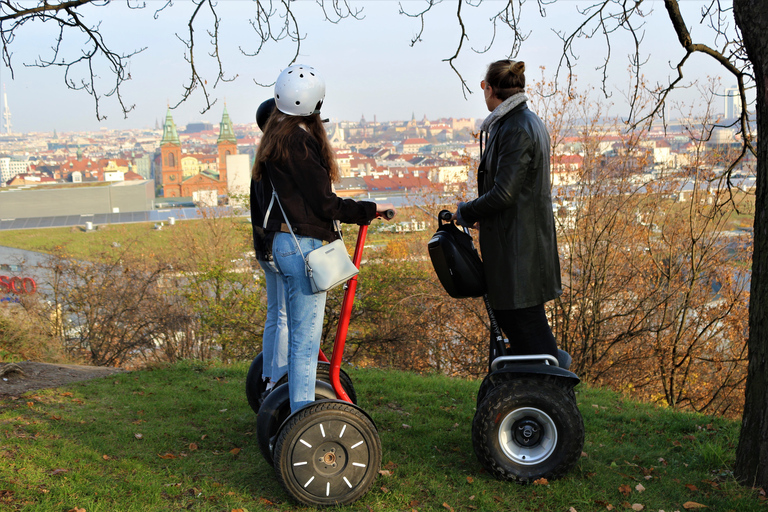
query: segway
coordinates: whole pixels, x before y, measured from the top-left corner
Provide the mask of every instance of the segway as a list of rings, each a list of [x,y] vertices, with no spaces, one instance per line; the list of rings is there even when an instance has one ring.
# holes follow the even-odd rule
[[[257,438],[262,455],[274,467],[278,480],[289,495],[297,501],[310,506],[346,505],[355,501],[368,492],[376,477],[381,464],[381,445],[377,429],[371,417],[361,408],[356,405],[356,397],[351,379],[340,367],[351,317],[358,276],[354,276],[346,284],[333,350],[330,360],[320,350],[316,386],[316,401],[291,414],[288,391],[287,376],[281,379],[272,391],[264,396],[265,385],[261,378],[263,355],[259,354],[252,363],[246,379],[246,394],[250,405],[257,414]],[[369,225],[360,225],[352,263],[359,268]],[[376,216],[390,219],[395,215],[392,210]]]
[[[580,458],[584,442],[584,426],[582,417],[576,403],[574,388],[581,380],[569,369],[572,357],[560,349],[557,357],[548,354],[530,355],[511,355],[511,349],[496,320],[486,292],[482,263],[467,229],[460,230],[451,220],[452,212],[443,209],[438,216],[439,228],[428,243],[428,250],[438,278],[445,289],[453,298],[483,297],[490,323],[489,370],[478,391],[477,407],[472,426],[472,441],[476,456],[486,471],[498,479],[527,483],[543,478],[550,480],[560,478],[573,468]]]

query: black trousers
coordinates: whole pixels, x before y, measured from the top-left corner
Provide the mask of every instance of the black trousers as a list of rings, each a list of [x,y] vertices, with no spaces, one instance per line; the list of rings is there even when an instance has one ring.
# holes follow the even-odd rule
[[[509,340],[512,355],[541,354],[549,354],[557,357],[557,344],[550,327],[545,312],[544,303],[527,308],[508,310],[492,309],[500,328]]]

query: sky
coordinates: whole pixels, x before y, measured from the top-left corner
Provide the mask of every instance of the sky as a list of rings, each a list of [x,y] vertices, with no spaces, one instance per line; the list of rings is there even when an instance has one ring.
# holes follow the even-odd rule
[[[445,60],[454,54],[460,38],[455,0],[440,2],[426,17],[421,41],[411,46],[411,40],[420,29],[420,20],[399,14],[400,7],[413,14],[427,5],[423,1],[350,0],[350,6],[363,9],[361,20],[345,19],[336,24],[323,21],[321,7],[312,0],[292,2],[304,38],[297,62],[313,66],[325,77],[327,94],[322,114],[334,120],[384,121],[452,117],[482,118],[488,114],[479,85],[488,63],[508,56],[513,41],[508,29],[498,31],[493,47],[485,53],[477,53],[491,43],[492,29],[488,20],[506,4],[497,0],[486,0],[477,6],[462,3],[462,12],[469,39],[464,41],[462,55],[454,62],[472,90],[465,96],[458,77]],[[182,0],[153,16],[164,1],[148,0],[146,9],[128,9],[123,1],[80,11],[89,26],[99,23],[107,44],[120,54],[147,48],[130,59],[130,79],[121,86],[124,102],[135,107],[126,120],[114,98],[103,97],[101,109],[107,120],[96,120],[93,98],[82,91],[71,91],[65,86],[63,69],[28,67],[35,59],[50,55],[56,31],[52,24],[27,23],[12,44],[14,76],[0,63],[0,78],[5,88],[14,132],[78,132],[105,129],[152,128],[163,121],[169,105],[177,104],[190,73],[184,58],[185,47],[176,35],[185,34],[193,3]],[[213,87],[215,73],[208,73],[208,87],[217,104],[203,114],[205,103],[199,90],[171,113],[178,127],[199,120],[218,124],[225,105],[234,124],[253,123],[257,106],[272,95],[272,88],[258,85],[272,83],[293,57],[296,47],[289,41],[267,44],[256,57],[247,57],[240,51],[254,51],[257,40],[249,21],[254,15],[255,3],[248,0],[219,0],[220,30],[220,54],[226,76],[236,79]],[[540,79],[543,65],[545,78],[554,78],[562,44],[552,31],[574,29],[582,18],[578,10],[593,2],[562,0],[546,7],[546,17],[542,18],[534,1],[523,4],[523,25],[529,33],[516,58],[526,62],[528,80]],[[645,1],[642,6],[649,14],[644,27],[643,52],[648,61],[643,71],[651,81],[666,82],[672,74],[670,64],[683,56],[662,1]],[[628,80],[628,56],[633,44],[627,33],[616,33],[611,49],[608,90],[617,116],[628,110],[622,99]],[[576,44],[578,81],[585,86],[599,84],[600,75],[595,69],[606,56],[606,46],[602,40],[584,40]],[[708,0],[681,0],[681,6],[695,41],[713,43],[698,14]],[[708,75],[724,76],[722,70],[703,55],[690,59],[688,76],[704,81]],[[202,70],[213,71],[205,29],[211,25],[209,15],[195,32],[199,35],[199,64]],[[64,47],[69,52],[79,52],[85,36],[72,33]],[[694,102],[691,88],[673,97],[676,101]],[[99,69],[103,90],[108,89],[110,76]],[[726,76],[722,85],[729,87],[736,83]]]

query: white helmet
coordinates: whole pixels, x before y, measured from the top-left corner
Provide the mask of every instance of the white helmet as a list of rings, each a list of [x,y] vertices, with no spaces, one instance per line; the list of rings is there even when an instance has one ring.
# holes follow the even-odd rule
[[[319,112],[325,96],[325,83],[314,68],[304,65],[294,65],[283,70],[277,79],[275,86],[275,100],[277,108],[285,114],[295,116],[308,116]]]

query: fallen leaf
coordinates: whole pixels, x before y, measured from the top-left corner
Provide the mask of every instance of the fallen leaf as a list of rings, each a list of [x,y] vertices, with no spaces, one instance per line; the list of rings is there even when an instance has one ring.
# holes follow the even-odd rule
[[[584,458],[588,457],[588,454],[586,452],[582,451],[581,453],[581,457]]]
[[[545,478],[541,478],[534,481],[534,485],[548,485],[548,480]]]
[[[690,490],[695,492],[698,491],[697,487],[695,485],[691,484],[686,484],[686,487]]]
[[[64,392],[59,395],[65,397],[69,397],[73,396],[73,394],[72,392]]]
[[[62,417],[61,416],[53,415],[52,414],[51,419],[52,419],[57,421],[62,419]]]
[[[392,476],[392,475],[391,471],[387,470],[380,470],[379,473],[382,476],[388,477]]]
[[[707,506],[696,502],[688,501],[690,502],[686,502],[683,504],[683,508],[687,510],[698,509],[707,508]]]
[[[635,490],[639,492],[642,492],[646,490],[646,488],[641,484],[639,484],[635,486]]]
[[[198,449],[198,445],[195,443],[190,443],[189,448],[192,451],[194,451]]]
[[[451,506],[444,502],[442,505],[445,508],[451,512],[454,512],[454,510]]]
[[[568,511],[569,512],[577,512],[577,511],[574,507],[570,507]]]
[[[102,459],[105,460],[110,460],[110,456],[105,454],[103,456],[102,454]]]
[[[619,492],[625,496],[629,496],[630,492],[631,494],[631,489],[628,485],[624,484],[618,487]]]
[[[613,505],[609,504],[607,506],[606,504],[606,509],[610,511],[614,510],[616,508]]]
[[[239,448],[234,448],[229,452],[233,455],[237,455],[242,450]]]
[[[645,509],[644,505],[637,503],[636,503],[631,506],[631,507],[633,511],[639,512]]]
[[[143,439],[143,434],[139,433],[136,433],[134,436],[135,438],[140,440]]]
[[[389,489],[383,486],[379,489],[384,493],[385,493],[385,494],[389,492]]]
[[[467,480],[467,483],[471,484],[475,481],[474,480],[471,476],[468,476],[466,480]]]
[[[66,512],[86,512],[86,509],[78,507],[75,507],[71,509]]]
[[[406,424],[402,424],[402,428],[404,429],[408,429],[412,428],[411,426]]]
[[[163,455],[158,454],[158,458],[159,457],[163,459],[175,459],[177,458],[176,455],[175,455],[171,453],[167,453]]]
[[[50,476],[54,476],[59,474],[68,472],[68,470],[63,468],[58,468],[56,469],[55,469],[49,473]]]

